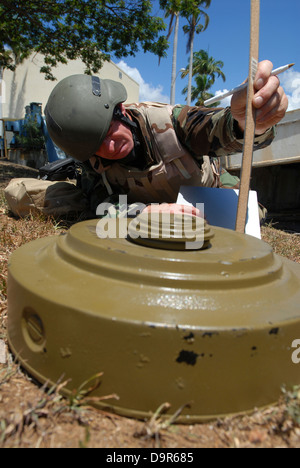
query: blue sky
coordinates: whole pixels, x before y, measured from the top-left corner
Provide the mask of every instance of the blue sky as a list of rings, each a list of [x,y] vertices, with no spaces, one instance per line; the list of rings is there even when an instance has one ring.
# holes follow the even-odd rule
[[[250,25],[250,0],[212,0],[210,7],[206,10],[210,18],[210,22],[207,30],[196,37],[194,50],[206,49],[215,60],[222,60],[224,64],[223,71],[226,77],[226,83],[219,77],[211,89],[212,93],[235,87],[245,79],[248,73]],[[289,110],[300,108],[300,0],[260,0],[260,60],[267,59],[271,60],[275,68],[295,61],[295,67],[279,76],[290,102]],[[135,58],[126,58],[121,61],[115,60],[117,64],[140,83],[140,101],[147,100],[159,100],[169,103],[172,60],[172,42],[173,36],[170,37],[171,42],[167,58],[162,60],[159,66],[157,57],[149,53],[138,53]],[[177,63],[177,70],[186,66],[188,62],[186,47],[187,38],[181,30],[185,20],[181,19]],[[178,75],[176,82],[176,103],[184,103],[184,97],[180,92],[187,84],[187,78],[183,79]],[[157,16],[163,15],[158,6],[158,1],[153,1],[153,13]],[[224,100],[221,105],[230,104]]]

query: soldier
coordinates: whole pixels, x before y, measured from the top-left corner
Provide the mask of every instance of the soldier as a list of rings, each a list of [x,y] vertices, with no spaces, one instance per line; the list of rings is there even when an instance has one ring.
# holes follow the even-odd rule
[[[127,194],[129,203],[175,203],[181,185],[194,185],[212,187],[238,188],[239,180],[220,168],[219,157],[225,155],[242,151],[246,108],[246,90],[233,95],[230,108],[217,108],[193,107],[178,105],[174,107],[157,103],[147,103],[123,105],[127,98],[127,93],[123,85],[117,82],[84,75],[74,75],[63,80],[55,87],[50,96],[45,111],[48,130],[53,141],[68,155],[81,162],[83,167],[82,182],[82,189],[89,199],[91,209],[94,214],[98,205],[104,201],[117,201],[116,196]],[[273,140],[275,133],[274,127],[284,116],[289,103],[277,76],[271,76],[272,62],[264,61],[259,64],[255,82],[256,91],[253,102],[257,110],[256,133],[254,144],[255,150],[268,146]]]

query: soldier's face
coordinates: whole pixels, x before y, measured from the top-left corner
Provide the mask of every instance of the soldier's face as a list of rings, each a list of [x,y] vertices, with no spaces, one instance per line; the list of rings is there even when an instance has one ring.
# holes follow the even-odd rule
[[[118,160],[123,158],[127,156],[132,150],[134,146],[132,134],[130,129],[127,125],[120,121],[116,120],[112,120],[109,130],[106,136],[96,154],[97,155],[110,160]]]

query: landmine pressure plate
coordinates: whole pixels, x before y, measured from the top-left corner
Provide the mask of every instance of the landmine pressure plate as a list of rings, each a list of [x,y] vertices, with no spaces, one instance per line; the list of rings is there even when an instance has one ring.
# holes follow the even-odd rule
[[[118,395],[118,399],[100,400],[95,405],[125,416],[147,418],[164,402],[171,404],[170,415],[186,404],[179,421],[193,423],[226,415],[250,411],[277,402],[284,385],[288,387],[300,384],[300,365],[293,361],[293,343],[300,338],[300,265],[274,254],[270,246],[259,239],[230,230],[203,225],[203,249],[186,249],[186,238],[173,240],[179,222],[175,215],[169,241],[163,234],[164,230],[158,223],[155,239],[136,238],[130,232],[130,219],[127,233],[121,237],[100,239],[97,234],[98,219],[76,224],[64,235],[39,239],[23,246],[13,253],[10,260],[8,284],[8,336],[10,347],[25,369],[39,381],[54,384],[62,379],[71,379],[64,390],[67,394],[99,372],[103,372],[101,384],[91,396]]]

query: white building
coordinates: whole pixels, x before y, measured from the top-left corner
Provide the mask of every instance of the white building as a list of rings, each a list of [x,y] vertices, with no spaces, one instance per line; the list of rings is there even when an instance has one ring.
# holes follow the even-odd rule
[[[40,69],[44,64],[43,56],[35,52],[21,64],[17,67],[15,72],[5,69],[2,73],[2,83],[2,92],[0,89],[0,118],[9,119],[23,119],[25,115],[25,107],[34,102],[42,104],[42,109],[44,109],[51,91],[61,79],[71,75],[84,73],[85,66],[81,60],[69,61],[67,65],[59,64],[57,68],[53,69],[53,73],[58,81],[53,81],[45,80],[44,74],[40,73]],[[139,84],[112,62],[104,62],[103,66],[96,75],[104,79],[112,79],[123,83],[128,93],[127,103],[139,102]]]

